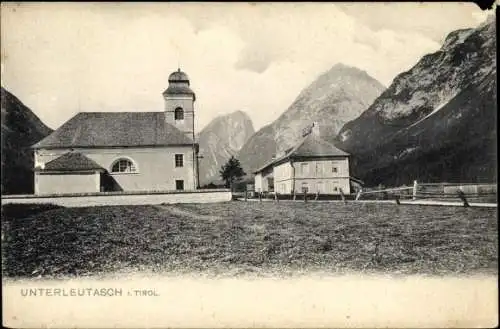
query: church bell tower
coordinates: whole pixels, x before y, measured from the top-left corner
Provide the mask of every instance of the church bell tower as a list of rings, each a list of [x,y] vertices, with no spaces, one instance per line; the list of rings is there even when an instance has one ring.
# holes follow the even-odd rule
[[[194,141],[194,103],[196,99],[195,94],[191,89],[189,79],[186,73],[182,72],[180,69],[170,74],[168,79],[169,85],[167,89],[162,93],[165,101],[165,114],[166,122],[174,126],[186,134],[186,136]]]

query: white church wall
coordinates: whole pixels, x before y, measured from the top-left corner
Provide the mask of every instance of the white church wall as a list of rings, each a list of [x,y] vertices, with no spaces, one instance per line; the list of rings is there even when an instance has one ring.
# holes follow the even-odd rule
[[[35,194],[39,195],[46,194],[71,193],[86,193],[99,192],[100,188],[99,184],[100,180],[99,172],[78,173],[70,174],[41,174],[37,172],[35,175]]]
[[[118,148],[76,148],[72,151],[80,152],[97,163],[108,171],[119,186],[125,191],[169,190],[176,190],[176,180],[184,180],[184,190],[192,190],[196,188],[195,175],[195,168],[193,168],[193,150],[191,146],[168,147]],[[70,151],[69,149],[56,149],[52,150],[42,149],[36,152],[35,159],[35,163],[47,163]],[[137,173],[111,173],[113,163],[120,158],[129,159],[137,166]],[[175,154],[183,154],[183,167],[175,167]],[[63,180],[60,184],[64,184]]]
[[[176,127],[181,131],[187,133],[188,137],[192,137],[194,116],[194,105],[192,97],[180,96],[168,96],[165,100],[166,122]],[[174,112],[177,107],[182,107],[184,114],[184,120],[174,120]]]

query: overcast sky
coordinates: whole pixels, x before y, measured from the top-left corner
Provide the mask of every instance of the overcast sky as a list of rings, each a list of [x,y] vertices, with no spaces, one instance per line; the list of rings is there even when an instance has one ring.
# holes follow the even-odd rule
[[[456,29],[476,26],[485,20],[488,14],[472,3],[344,3],[278,3],[272,4],[218,3],[24,3],[20,5],[3,2],[1,16],[2,85],[29,107],[51,128],[56,128],[79,111],[161,111],[163,107],[162,93],[167,86],[168,75],[180,66],[190,77],[192,87],[196,94],[197,130],[219,115],[242,109],[250,115],[257,129],[277,118],[293,101],[299,92],[323,72],[339,62],[360,68],[387,86],[397,74],[410,68],[424,54],[436,51],[447,34]]]

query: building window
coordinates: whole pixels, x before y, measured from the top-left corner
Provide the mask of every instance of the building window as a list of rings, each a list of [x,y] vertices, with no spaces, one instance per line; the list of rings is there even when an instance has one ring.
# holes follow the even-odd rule
[[[333,192],[338,192],[338,187],[336,186],[334,186],[333,190],[335,191]]]
[[[119,159],[113,163],[111,171],[113,173],[133,173],[137,172],[137,168],[136,166],[131,160],[127,159]]]
[[[177,107],[174,112],[174,119],[177,120],[184,120],[184,112],[182,108],[181,107]]]
[[[176,183],[176,190],[184,190],[184,180],[177,180],[175,181]]]
[[[175,157],[175,167],[183,167],[183,154],[176,154]]]
[[[338,172],[338,168],[334,166],[333,168],[332,166],[332,171],[333,173],[337,173]]]
[[[302,192],[304,193],[308,193],[308,184],[305,182],[303,182],[302,185]]]
[[[302,163],[301,166],[301,173],[303,174],[307,174],[308,172],[308,163]]]
[[[316,164],[316,174],[322,174],[323,172],[323,164],[319,162],[317,163]]]

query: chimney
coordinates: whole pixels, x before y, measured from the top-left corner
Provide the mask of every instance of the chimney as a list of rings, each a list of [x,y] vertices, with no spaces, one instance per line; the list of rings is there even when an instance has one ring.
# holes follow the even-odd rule
[[[312,134],[317,137],[320,137],[320,133],[319,124],[318,122],[313,122],[313,123],[311,131]]]

